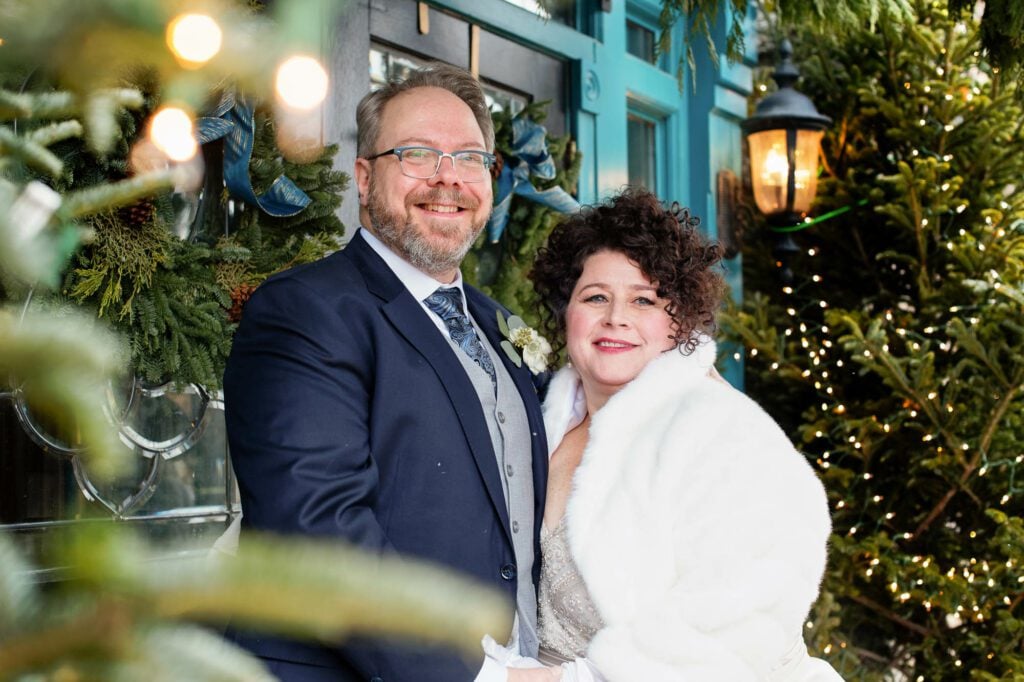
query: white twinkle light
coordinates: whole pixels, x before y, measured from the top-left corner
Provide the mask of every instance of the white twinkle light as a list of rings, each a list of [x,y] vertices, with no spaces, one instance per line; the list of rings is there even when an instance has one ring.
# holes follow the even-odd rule
[[[173,161],[182,162],[191,159],[196,153],[198,146],[194,136],[192,119],[183,109],[173,106],[166,106],[158,110],[151,119],[149,129],[149,136],[154,145]]]
[[[276,75],[276,91],[283,104],[298,110],[310,110],[319,105],[326,98],[329,80],[326,71],[316,59],[306,56],[295,56],[288,59],[279,66]]]
[[[167,43],[174,54],[188,66],[198,66],[208,61],[220,51],[223,35],[220,27],[212,17],[204,14],[182,14],[172,20],[167,29]]]

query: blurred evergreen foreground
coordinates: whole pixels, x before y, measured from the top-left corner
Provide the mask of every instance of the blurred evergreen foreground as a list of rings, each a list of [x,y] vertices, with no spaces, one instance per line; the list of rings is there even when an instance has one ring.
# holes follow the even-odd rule
[[[73,444],[96,478],[112,477],[128,459],[103,408],[112,378],[128,362],[123,343],[97,321],[95,313],[69,305],[33,315],[25,304],[37,292],[57,293],[68,260],[92,234],[81,219],[169,192],[189,181],[194,169],[167,160],[147,169],[136,168],[84,190],[70,191],[69,161],[59,153],[63,141],[82,138],[99,167],[114,149],[125,113],[143,107],[144,95],[121,81],[123,70],[142,66],[158,76],[162,96],[195,110],[230,76],[234,90],[268,96],[272,60],[301,49],[315,54],[318,46],[303,43],[316,35],[332,3],[277,3],[276,24],[240,3],[212,2],[206,8],[225,32],[221,52],[205,66],[183,65],[169,54],[164,35],[169,22],[186,10],[185,3],[138,0],[0,0],[0,282],[0,396],[21,400],[65,443]],[[508,632],[511,611],[499,596],[438,569],[319,541],[246,536],[239,556],[211,556],[196,546],[146,547],[123,524],[84,520],[52,533],[41,562],[59,569],[59,580],[44,587],[11,536],[0,534],[0,680],[271,680],[259,662],[215,634],[228,622],[291,636],[339,641],[349,635],[388,635],[457,648],[475,658],[482,634]],[[25,91],[29,77],[46,88]]]

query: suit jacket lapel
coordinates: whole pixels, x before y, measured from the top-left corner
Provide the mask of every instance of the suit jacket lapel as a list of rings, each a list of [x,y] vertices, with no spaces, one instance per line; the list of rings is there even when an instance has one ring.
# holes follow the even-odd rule
[[[369,290],[385,300],[381,310],[394,327],[422,356],[438,376],[453,405],[490,498],[508,535],[510,531],[510,524],[498,468],[489,433],[475,389],[448,343],[419,304],[382,260],[357,234],[344,250],[363,274]]]

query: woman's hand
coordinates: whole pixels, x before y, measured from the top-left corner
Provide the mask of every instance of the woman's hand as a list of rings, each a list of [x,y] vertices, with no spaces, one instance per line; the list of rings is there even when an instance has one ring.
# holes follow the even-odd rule
[[[559,682],[562,677],[562,671],[561,667],[545,667],[543,668],[521,669],[509,669],[508,672],[507,682]]]

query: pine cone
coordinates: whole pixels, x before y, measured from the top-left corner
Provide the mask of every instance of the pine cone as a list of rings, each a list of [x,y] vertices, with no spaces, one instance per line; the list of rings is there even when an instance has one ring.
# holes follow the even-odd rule
[[[151,200],[143,199],[133,204],[117,209],[116,215],[118,222],[128,227],[137,228],[149,223],[154,217],[156,210],[156,206]]]
[[[242,284],[235,288],[231,293],[232,305],[228,312],[228,316],[230,321],[235,324],[240,322],[245,305],[257,287],[254,285]]]
[[[504,160],[502,154],[497,150],[494,151],[496,159],[490,170],[492,180],[497,181],[504,167]]]

